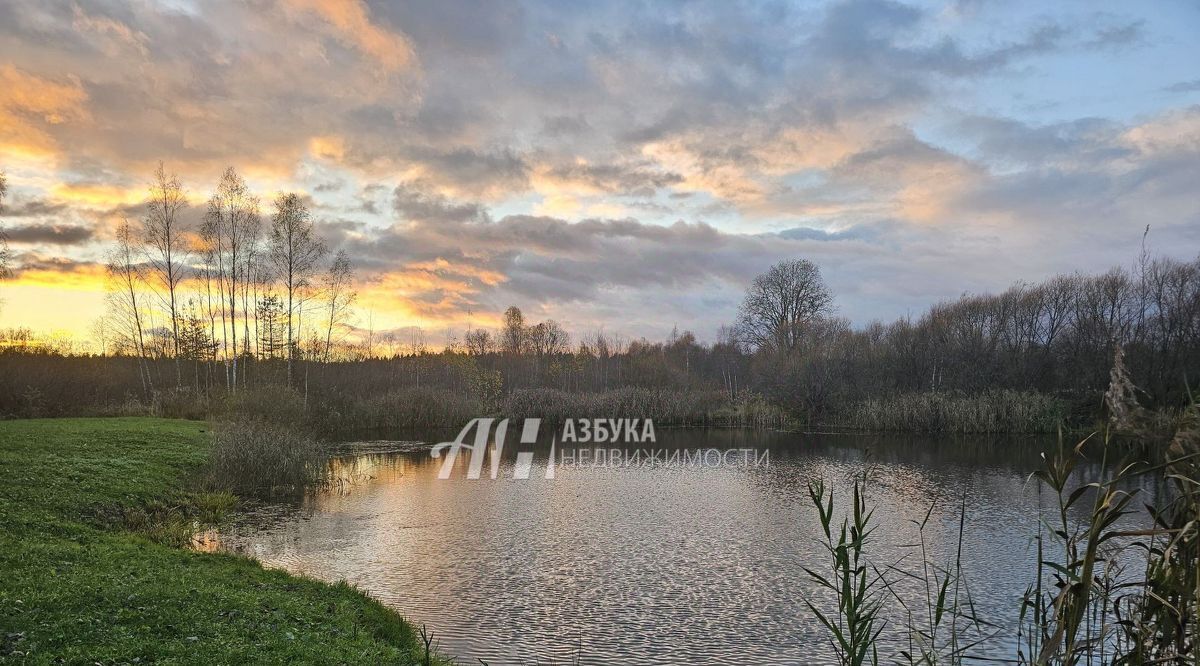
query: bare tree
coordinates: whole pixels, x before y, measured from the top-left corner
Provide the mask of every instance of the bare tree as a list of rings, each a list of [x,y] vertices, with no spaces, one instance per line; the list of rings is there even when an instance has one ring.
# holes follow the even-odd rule
[[[551,319],[537,324],[527,329],[526,336],[528,351],[537,356],[551,356],[566,352],[570,345],[569,335],[558,322]]]
[[[241,283],[241,296],[243,315],[243,342],[242,357],[247,358],[252,357],[251,342],[251,322],[253,322],[254,331],[253,341],[257,350],[260,341],[259,320],[249,314],[255,311],[260,288],[265,289],[268,278],[268,270],[264,263],[265,252],[261,244],[261,220],[257,215],[251,224],[244,228],[243,245],[244,251],[243,255],[244,259]],[[243,387],[248,379],[247,373],[243,371]]]
[[[0,226],[0,279],[6,279],[10,272],[11,256],[11,252],[8,245],[7,237],[2,226]],[[7,193],[7,179],[5,173],[0,170],[0,213],[2,213],[4,200]]]
[[[822,280],[818,266],[807,260],[791,260],[781,262],[773,266],[765,273],[754,279],[739,310],[738,331],[742,340],[757,348],[791,352],[798,348],[806,332],[813,322],[833,312],[833,297]]]
[[[464,344],[468,354],[482,356],[492,352],[495,348],[494,339],[488,330],[480,328],[467,332],[464,337]]]
[[[527,332],[523,315],[520,309],[515,306],[511,306],[504,311],[504,326],[501,344],[504,353],[515,356],[522,354],[525,348]]]
[[[310,284],[320,261],[327,249],[315,235],[310,213],[302,198],[294,192],[278,195],[275,201],[276,212],[273,216],[269,242],[269,257],[274,274],[282,284],[285,289],[287,369],[287,382],[290,387],[293,381],[293,360],[295,356],[295,332],[294,321],[298,300]]]
[[[212,348],[212,360],[216,359],[217,353],[223,345],[219,342],[216,321],[219,311],[224,320],[224,308],[220,307],[221,299],[218,282],[217,287],[218,291],[214,302],[214,282],[217,276],[216,266],[217,262],[213,239],[209,237],[210,228],[207,224],[202,226],[198,247],[202,260],[200,264],[200,273],[203,280],[204,289],[203,296],[203,309],[208,322],[208,335]]]
[[[155,173],[155,180],[150,189],[147,214],[143,221],[143,229],[147,252],[155,282],[165,293],[159,292],[170,320],[171,340],[176,369],[177,385],[183,385],[180,364],[180,316],[177,294],[179,286],[186,276],[187,258],[186,231],[178,215],[186,205],[186,197],[178,178],[173,174],[168,175],[161,161]]]
[[[357,294],[352,290],[353,272],[349,258],[344,250],[339,250],[329,269],[322,277],[322,287],[326,300],[327,326],[324,355],[324,362],[330,361],[333,340],[333,332],[336,327],[345,323]]]
[[[153,383],[146,361],[145,328],[143,318],[143,302],[140,296],[145,281],[144,268],[138,261],[140,253],[132,227],[126,218],[117,229],[117,245],[109,252],[107,264],[108,290],[106,301],[108,314],[118,332],[126,338],[127,346],[131,348],[136,356],[144,393],[148,396],[153,390]]]
[[[246,302],[253,255],[252,248],[259,231],[259,201],[250,192],[244,181],[233,167],[229,167],[224,173],[215,193],[211,196],[202,232],[215,264],[215,275],[222,304],[221,309],[224,355],[227,368],[226,384],[232,390],[236,390],[238,381],[238,346],[237,327],[239,294]],[[249,326],[246,320],[250,315],[248,308],[243,307],[243,342],[247,349]]]

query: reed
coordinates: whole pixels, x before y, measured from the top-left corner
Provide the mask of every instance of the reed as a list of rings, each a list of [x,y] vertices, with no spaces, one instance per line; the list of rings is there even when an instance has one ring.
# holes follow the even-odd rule
[[[1057,503],[1039,538],[1039,566],[1036,580],[1026,592],[1022,610],[1023,641],[1021,663],[1070,665],[1088,663],[1147,664],[1200,664],[1200,637],[1196,618],[1200,616],[1200,491],[1200,450],[1193,445],[1200,440],[1200,408],[1193,404],[1187,411],[1171,448],[1160,464],[1118,462],[1109,470],[1110,443],[1103,443],[1100,480],[1079,484],[1074,479],[1077,461],[1083,459],[1084,442],[1046,462],[1036,475],[1042,486],[1051,490]],[[1123,490],[1141,477],[1163,478],[1171,485],[1163,489],[1164,499],[1157,505],[1146,505],[1153,523],[1146,529],[1124,530],[1118,521],[1134,511],[1130,506],[1142,489]],[[1085,522],[1072,526],[1067,514],[1091,496],[1091,506]],[[1140,561],[1140,570],[1128,571],[1117,564],[1124,554],[1126,560]]]
[[[1043,517],[1044,533],[1039,534],[1039,563],[1036,578],[1024,594],[1020,623],[1026,633],[1017,657],[1022,663],[1071,665],[1102,660],[1112,650],[1114,635],[1109,621],[1113,590],[1133,583],[1118,583],[1120,572],[1115,564],[1122,545],[1119,538],[1130,535],[1117,530],[1114,524],[1131,513],[1130,505],[1136,494],[1121,488],[1139,469],[1136,463],[1125,464],[1114,474],[1108,474],[1108,446],[1104,447],[1100,479],[1089,483],[1074,483],[1075,472],[1089,438],[1085,438],[1071,452],[1045,458],[1045,465],[1033,475],[1043,487],[1052,492],[1056,502],[1049,517]],[[1071,519],[1072,508],[1086,501],[1090,494],[1093,501],[1086,520],[1076,526]]]
[[[1099,476],[1090,482],[1079,479],[1081,463],[1087,459],[1090,436],[1075,446],[1044,457],[1043,466],[1030,476],[1051,498],[1050,509],[1040,515],[1036,569],[1016,611],[1018,631],[1015,661],[1023,664],[1069,666],[1084,664],[1200,664],[1200,413],[1200,406],[1193,405],[1181,420],[1183,424],[1164,460],[1156,464],[1126,460],[1111,462],[1117,450],[1106,438],[1099,450]],[[971,649],[998,634],[996,626],[977,617],[961,566],[962,541],[966,525],[966,497],[960,505],[958,547],[953,563],[936,564],[929,555],[924,534],[934,507],[916,524],[918,563],[907,557],[882,567],[869,563],[868,538],[873,533],[872,514],[865,501],[867,479],[855,479],[852,500],[839,532],[834,530],[835,499],[820,481],[808,487],[822,529],[829,567],[820,573],[805,567],[804,572],[836,601],[833,611],[806,600],[811,611],[827,632],[840,664],[877,663],[883,626],[903,627],[902,640],[908,646],[887,657],[891,662],[911,664],[958,664],[971,657]],[[1161,503],[1146,506],[1153,525],[1130,530],[1128,523],[1147,479],[1165,480]],[[881,588],[895,600],[895,607],[882,603]],[[891,608],[901,609],[903,622],[887,616]]]
[[[848,408],[842,419],[842,425],[862,430],[888,431],[978,433],[1039,433],[1056,431],[1064,421],[1067,411],[1062,402],[1048,395],[1030,391],[995,390],[974,394],[931,391],[899,394],[887,397],[867,399]]]
[[[885,579],[888,591],[905,613],[904,635],[908,647],[900,651],[892,661],[913,666],[959,665],[965,662],[973,648],[997,635],[995,625],[977,616],[968,582],[962,571],[962,549],[965,533],[967,496],[965,491],[959,509],[956,551],[952,562],[939,563],[930,556],[926,531],[937,504],[932,503],[923,518],[910,520],[917,529],[918,541],[908,546],[920,557],[915,573],[901,566],[909,557],[887,566],[887,573],[896,578],[907,579],[916,585],[920,593],[917,598],[918,605],[906,600],[891,580]]]
[[[834,599],[833,611],[822,610],[813,599],[806,599],[806,605],[829,634],[831,647],[842,666],[880,663],[881,636],[890,625],[904,647],[884,656],[887,663],[928,666],[962,664],[973,648],[997,634],[993,625],[977,617],[969,588],[962,571],[962,546],[965,529],[966,496],[960,506],[957,550],[953,562],[937,563],[930,554],[925,532],[936,507],[932,503],[922,519],[913,521],[919,539],[906,547],[915,550],[917,561],[907,555],[883,566],[870,561],[866,547],[874,530],[873,513],[865,501],[868,478],[865,474],[854,480],[851,504],[835,537],[834,526],[835,503],[832,489],[826,494],[823,479],[810,483],[808,493],[823,533],[822,550],[828,554],[826,571],[819,572],[804,567],[807,576]],[[903,621],[889,616],[889,608],[902,611]],[[884,603],[890,598],[895,605]],[[905,595],[904,590],[916,591]]]
[[[211,486],[243,495],[269,496],[280,493],[300,492],[323,478],[325,457],[322,447],[314,437],[296,426],[262,419],[244,417],[215,423],[212,429],[211,465],[209,475]]]
[[[862,492],[862,482],[857,478],[854,482],[851,509],[836,528],[833,490],[826,494],[822,479],[809,484],[808,493],[817,514],[824,538],[820,543],[826,555],[826,567],[821,571],[803,567],[809,578],[835,599],[834,612],[822,611],[813,598],[804,600],[808,608],[828,632],[830,645],[842,666],[856,666],[879,663],[878,639],[886,623],[880,616],[883,603],[884,579],[868,564],[866,556],[867,543],[873,531],[872,520],[873,512],[867,508]]]

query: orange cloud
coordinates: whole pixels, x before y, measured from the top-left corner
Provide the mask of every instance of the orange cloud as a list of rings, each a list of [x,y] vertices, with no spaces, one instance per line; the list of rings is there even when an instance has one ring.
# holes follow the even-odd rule
[[[47,262],[40,262],[34,267],[18,270],[14,279],[2,283],[5,290],[18,287],[42,287],[63,290],[94,292],[102,292],[105,286],[106,270],[102,264],[77,264],[61,260],[51,260]]]
[[[88,121],[90,117],[84,105],[87,100],[87,95],[78,79],[71,76],[66,83],[50,81],[22,71],[11,65],[0,65],[0,152],[11,156],[37,159],[54,156],[57,152],[57,144],[49,130],[53,126],[71,122]]]
[[[340,161],[344,158],[345,152],[345,142],[341,137],[335,136],[318,136],[310,139],[309,146],[309,151],[314,157],[335,161]]]
[[[502,273],[466,264],[456,264],[440,258],[434,260],[408,264],[403,269],[387,273],[359,287],[359,309],[374,312],[376,326],[384,327],[444,325],[464,320],[473,306],[472,296],[479,293],[481,285],[494,286],[508,279]]]
[[[507,276],[501,273],[466,264],[453,264],[442,257],[435,260],[409,264],[407,268],[411,270],[434,274],[446,274],[475,279],[488,286],[495,286],[507,280]]]
[[[147,195],[145,189],[133,189],[101,184],[75,184],[64,183],[54,185],[50,188],[50,192],[55,198],[72,204],[76,204],[92,208],[109,209],[119,206],[139,203],[146,199]]]
[[[329,26],[337,39],[373,58],[388,71],[399,70],[409,65],[414,59],[413,49],[406,37],[379,27],[372,23],[365,5],[359,0],[285,0],[285,5],[288,10],[309,13],[318,16]]]
[[[737,203],[761,202],[767,191],[757,180],[751,169],[746,166],[732,162],[713,163],[702,156],[700,152],[683,140],[673,139],[646,144],[642,149],[642,155],[654,160],[668,170],[682,175],[684,180],[676,188],[682,191],[703,192]]]

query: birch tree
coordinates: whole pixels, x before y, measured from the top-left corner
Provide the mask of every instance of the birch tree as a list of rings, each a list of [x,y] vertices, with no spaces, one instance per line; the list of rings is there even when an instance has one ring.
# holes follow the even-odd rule
[[[326,301],[327,320],[324,359],[326,363],[330,360],[333,340],[333,332],[336,327],[345,324],[350,312],[351,307],[357,295],[352,286],[353,272],[349,258],[344,250],[339,250],[329,269],[322,277],[322,288]]]
[[[180,312],[177,297],[179,286],[186,276],[187,259],[186,232],[178,214],[186,207],[186,196],[180,183],[175,175],[166,173],[164,165],[160,162],[155,174],[155,179],[150,189],[147,214],[143,221],[143,228],[146,247],[155,284],[159,289],[164,308],[169,316],[173,355],[175,360],[177,386],[183,384],[180,364],[181,349],[180,336]]]
[[[0,226],[0,279],[4,279],[8,277],[10,269],[11,257],[11,253],[7,241],[7,237],[1,224]],[[3,205],[5,197],[7,193],[7,181],[5,173],[0,170],[0,213],[3,213]]]
[[[283,286],[285,293],[287,383],[290,387],[293,382],[293,365],[296,354],[296,309],[302,306],[303,296],[311,283],[320,261],[326,252],[325,246],[315,235],[310,213],[302,198],[295,193],[286,193],[278,196],[275,202],[276,211],[273,216],[268,248],[268,255],[275,276]]]
[[[231,390],[236,391],[238,382],[238,304],[239,296],[246,300],[253,245],[259,229],[259,201],[249,190],[245,182],[232,166],[224,172],[215,192],[210,199],[202,233],[210,249],[215,266],[214,275],[220,295],[224,353],[227,370],[226,384]],[[248,309],[243,307],[243,343],[250,329],[245,319],[250,316]]]
[[[137,361],[144,393],[148,396],[153,392],[153,383],[146,360],[145,332],[142,291],[145,279],[144,268],[139,262],[140,250],[137,246],[137,238],[127,218],[117,229],[116,246],[108,253],[107,264],[108,293],[106,299],[107,313],[117,331],[126,339],[126,346],[132,348]]]

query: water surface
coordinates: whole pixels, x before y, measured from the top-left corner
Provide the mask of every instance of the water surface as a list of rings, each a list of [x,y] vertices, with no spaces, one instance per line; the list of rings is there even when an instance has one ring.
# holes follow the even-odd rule
[[[1027,477],[1053,442],[1022,439],[889,437],[720,431],[659,431],[656,448],[686,451],[753,447],[755,463],[712,466],[657,463],[624,466],[558,465],[553,479],[543,478],[548,449],[538,445],[529,479],[513,479],[515,456],[510,442],[497,479],[467,479],[464,456],[449,479],[437,479],[443,461],[431,459],[427,447],[384,442],[353,448],[331,461],[332,488],[295,502],[269,504],[240,516],[218,535],[219,547],[255,556],[265,564],[331,581],[345,579],[433,632],[442,650],[465,663],[693,664],[787,664],[828,662],[832,656],[825,636],[803,600],[828,601],[802,570],[825,566],[818,523],[807,494],[808,481],[822,477],[847,502],[853,478],[866,474],[875,525],[870,551],[874,563],[916,570],[920,563],[918,523],[929,515],[923,538],[931,560],[950,565],[959,547],[960,513],[965,502],[965,528],[961,546],[966,588],[979,615],[999,625],[999,635],[973,651],[980,657],[1013,658],[1018,601],[1034,574],[1038,505],[1050,503]],[[899,595],[917,609],[923,588],[899,574],[894,577]],[[899,649],[900,626],[891,627],[887,649]]]

